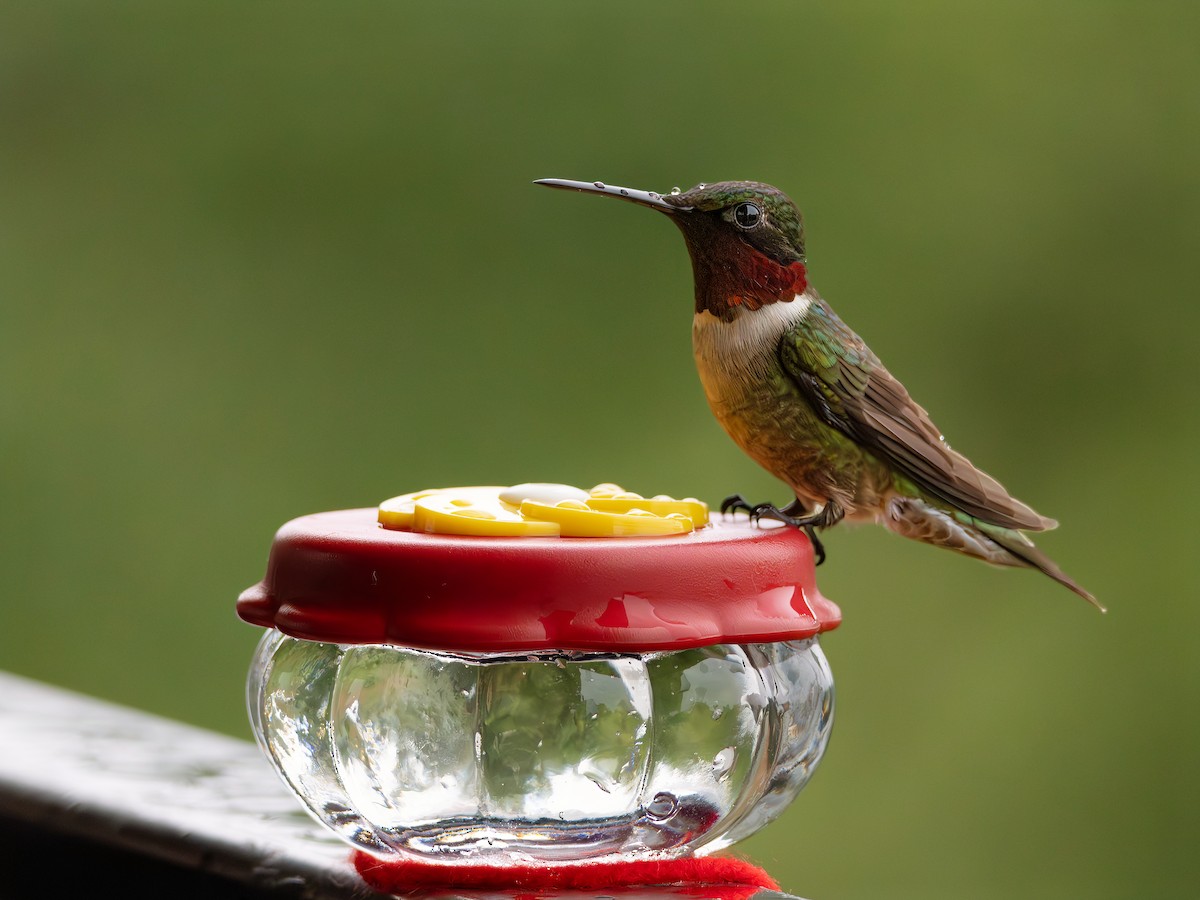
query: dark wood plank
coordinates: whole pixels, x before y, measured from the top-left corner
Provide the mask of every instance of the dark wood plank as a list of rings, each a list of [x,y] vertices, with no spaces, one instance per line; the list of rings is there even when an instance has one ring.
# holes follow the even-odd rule
[[[59,861],[50,874],[60,878],[64,870],[73,868],[72,853],[93,844],[123,852],[122,859],[144,857],[267,891],[308,898],[379,896],[364,886],[349,862],[349,849],[302,811],[255,745],[0,672],[0,817],[11,832],[32,831],[55,840]]]

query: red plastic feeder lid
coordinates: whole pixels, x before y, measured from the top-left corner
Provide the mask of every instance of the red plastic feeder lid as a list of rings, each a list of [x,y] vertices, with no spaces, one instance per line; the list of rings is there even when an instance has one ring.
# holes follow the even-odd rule
[[[236,605],[241,619],[303,639],[344,644],[380,643],[469,652],[576,650],[627,652],[682,649],[720,643],[766,642],[807,638],[840,625],[840,610],[817,591],[812,548],[803,532],[786,526],[752,525],[744,518],[708,523],[706,506],[698,501],[637,497],[605,484],[588,493],[560,485],[520,485],[513,488],[457,488],[406,495],[372,508],[317,513],[288,521],[275,535],[264,580],[241,594]],[[523,533],[519,521],[533,523]]]

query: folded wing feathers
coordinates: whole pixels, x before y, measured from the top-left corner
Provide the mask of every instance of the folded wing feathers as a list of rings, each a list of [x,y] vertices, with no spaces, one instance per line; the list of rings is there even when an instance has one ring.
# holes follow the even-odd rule
[[[890,374],[856,335],[845,329],[850,355],[836,357],[836,364],[826,368],[812,365],[818,361],[799,350],[805,343],[785,340],[779,345],[784,368],[829,424],[879,453],[883,459],[925,491],[980,521],[1006,528],[1040,531],[1055,527],[1057,523],[1010,496],[1000,484],[947,445],[923,408],[913,401],[904,386]]]

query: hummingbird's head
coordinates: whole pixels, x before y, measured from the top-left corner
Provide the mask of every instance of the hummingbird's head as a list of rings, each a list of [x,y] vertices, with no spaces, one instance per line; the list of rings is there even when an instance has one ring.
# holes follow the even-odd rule
[[[676,190],[662,198],[664,202],[689,215],[678,215],[675,220],[685,235],[694,234],[702,242],[705,236],[711,237],[721,233],[729,234],[782,265],[805,261],[802,215],[789,197],[777,188],[764,183],[741,181],[731,181],[711,184],[700,184],[684,192]]]
[[[707,311],[727,321],[737,317],[743,309],[756,310],[769,303],[790,301],[807,289],[802,216],[788,196],[773,186],[757,182],[733,181],[698,185],[686,191],[675,190],[664,195],[599,183],[547,179],[536,182],[552,187],[611,196],[657,210],[669,216],[682,231],[693,263],[697,312]]]

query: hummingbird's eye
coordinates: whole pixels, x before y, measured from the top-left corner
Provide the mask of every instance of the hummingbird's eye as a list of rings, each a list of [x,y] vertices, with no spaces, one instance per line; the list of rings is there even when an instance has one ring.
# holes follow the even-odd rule
[[[744,202],[737,205],[733,210],[733,220],[738,227],[745,229],[749,229],[755,227],[761,221],[761,211],[757,204],[749,202]]]

